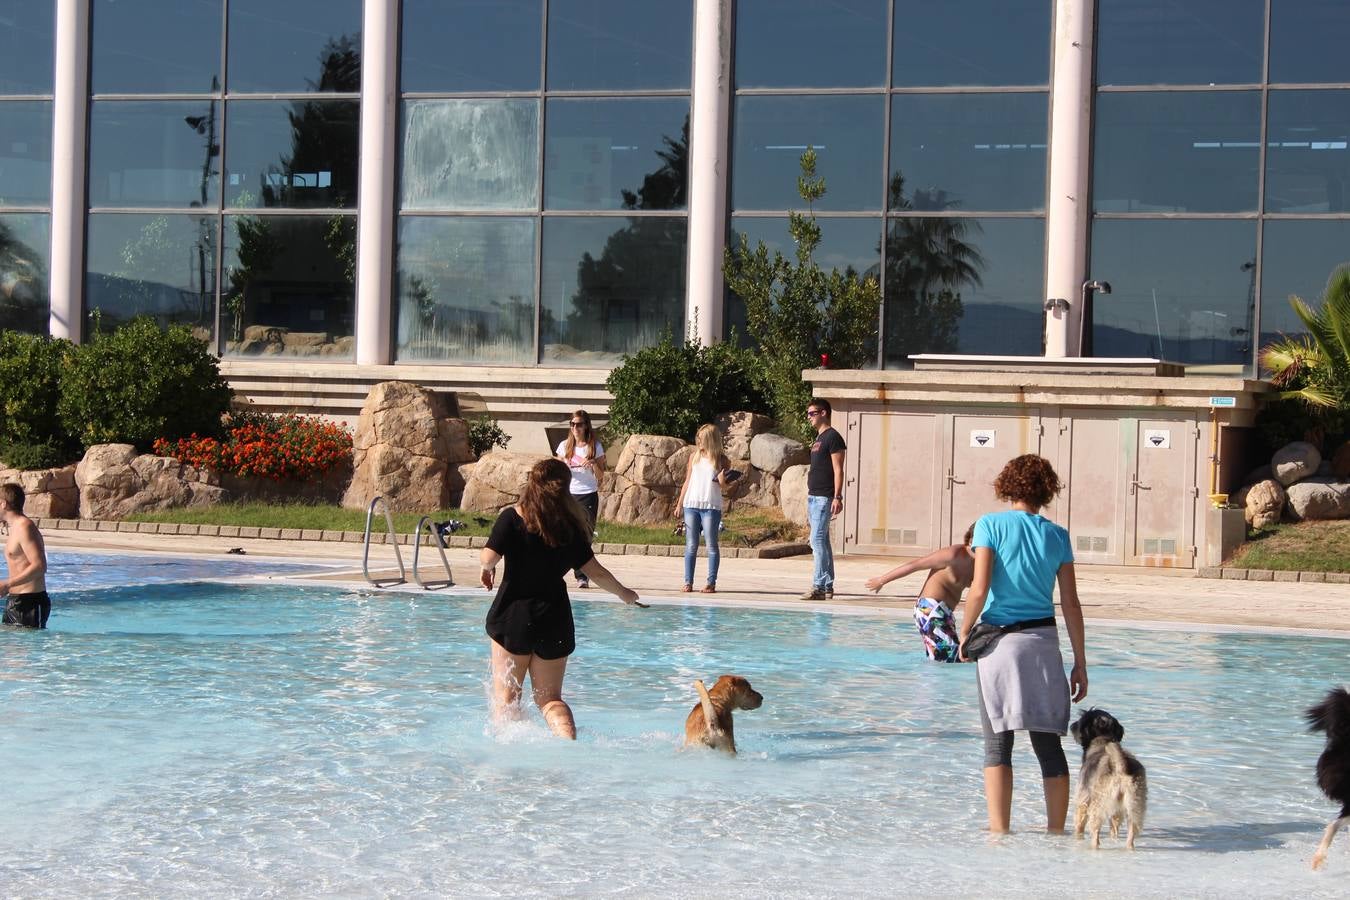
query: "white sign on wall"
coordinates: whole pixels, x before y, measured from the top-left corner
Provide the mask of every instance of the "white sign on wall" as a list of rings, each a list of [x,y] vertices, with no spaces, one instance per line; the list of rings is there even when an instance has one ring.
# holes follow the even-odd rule
[[[1170,430],[1166,429],[1145,429],[1143,437],[1143,444],[1145,448],[1158,449],[1170,449]]]
[[[972,429],[970,439],[970,447],[989,449],[996,446],[996,429]]]

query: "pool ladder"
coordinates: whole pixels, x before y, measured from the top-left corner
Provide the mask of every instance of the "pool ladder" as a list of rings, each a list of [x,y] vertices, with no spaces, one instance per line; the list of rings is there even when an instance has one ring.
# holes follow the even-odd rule
[[[376,587],[389,587],[407,583],[409,574],[403,563],[398,537],[388,505],[381,496],[375,496],[368,508],[364,532],[362,570],[367,582]],[[445,553],[444,544],[429,515],[422,515],[418,521],[412,535],[414,548],[411,569],[411,578],[416,585],[426,590],[433,590],[454,586],[451,569]],[[375,578],[369,572],[369,561],[373,522],[376,510],[382,506],[389,543],[393,546],[399,574],[397,578]],[[439,554],[446,576],[444,580],[424,582],[419,575],[419,554],[424,530],[431,539]]]

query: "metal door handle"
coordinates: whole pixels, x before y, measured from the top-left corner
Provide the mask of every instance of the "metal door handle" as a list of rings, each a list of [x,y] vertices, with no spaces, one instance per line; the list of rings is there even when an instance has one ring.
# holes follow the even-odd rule
[[[946,485],[949,490],[953,484],[965,484],[965,481],[955,478],[955,477],[951,469],[949,469],[946,478]]]
[[[1147,490],[1151,489],[1150,486],[1141,482],[1136,477],[1131,479],[1130,488],[1130,493],[1131,495],[1135,494],[1136,489],[1143,490]]]

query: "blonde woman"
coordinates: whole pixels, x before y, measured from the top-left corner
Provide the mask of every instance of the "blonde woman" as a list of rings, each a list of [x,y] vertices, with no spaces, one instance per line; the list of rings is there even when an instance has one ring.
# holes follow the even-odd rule
[[[675,514],[684,516],[686,543],[684,562],[684,592],[692,591],[700,534],[704,536],[707,545],[708,571],[704,593],[715,593],[720,558],[719,535],[723,509],[722,491],[730,482],[730,464],[724,452],[721,434],[713,424],[704,424],[698,430],[695,441],[695,452],[690,456],[685,477],[675,509]]]
[[[571,472],[570,492],[586,513],[593,536],[598,513],[599,500],[598,495],[600,479],[603,475],[605,462],[604,449],[594,432],[589,414],[585,410],[579,409],[570,416],[568,437],[555,448],[555,456],[567,464]],[[585,589],[590,587],[590,581],[581,569],[576,569],[577,588]]]

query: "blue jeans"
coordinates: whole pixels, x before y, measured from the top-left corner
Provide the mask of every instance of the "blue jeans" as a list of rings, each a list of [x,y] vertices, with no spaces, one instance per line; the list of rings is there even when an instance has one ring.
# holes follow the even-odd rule
[[[707,546],[708,572],[706,584],[715,585],[720,561],[719,533],[722,514],[721,510],[686,507],[683,509],[686,532],[686,545],[684,559],[684,579],[686,584],[692,584],[700,536],[701,531],[704,535]]]
[[[834,563],[829,533],[832,500],[829,496],[808,496],[808,521],[810,532],[809,540],[813,556],[813,578],[812,587],[816,590],[832,590],[834,581]]]

